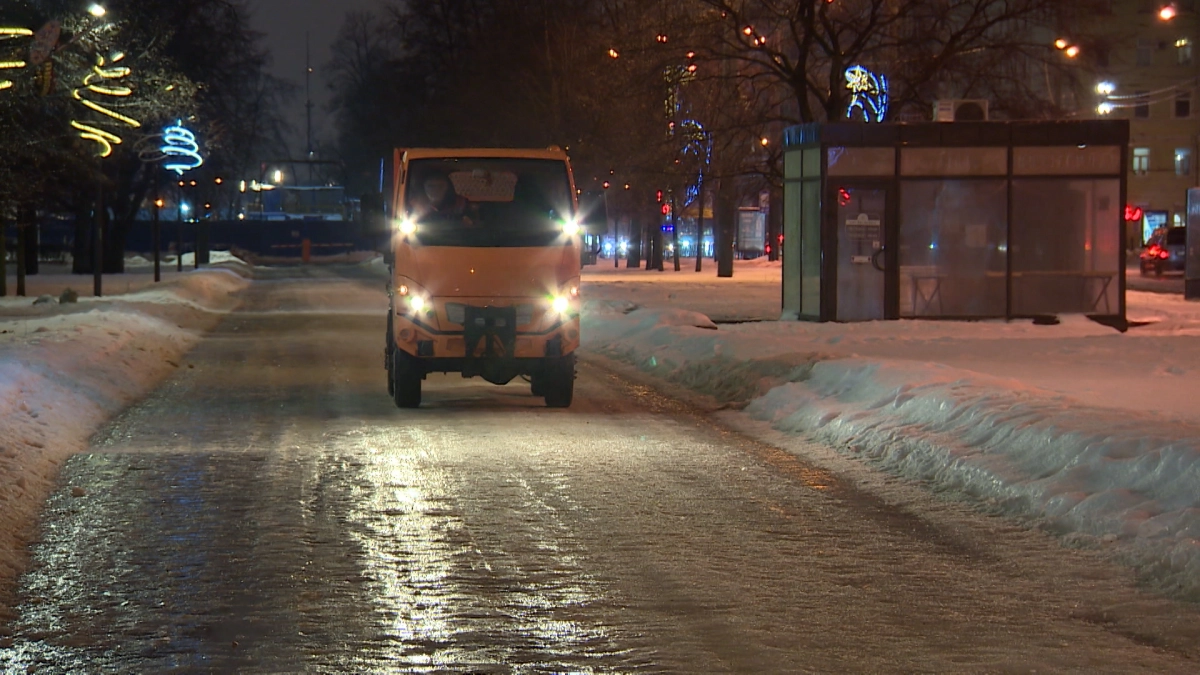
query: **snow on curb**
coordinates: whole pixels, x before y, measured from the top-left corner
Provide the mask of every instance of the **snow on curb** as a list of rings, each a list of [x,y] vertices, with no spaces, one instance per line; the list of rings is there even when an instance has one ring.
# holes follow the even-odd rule
[[[201,333],[237,304],[234,295],[250,281],[232,267],[203,269],[143,291],[78,304],[71,313],[50,304],[42,315],[0,318],[0,580],[6,588],[24,566],[24,547],[44,498],[52,491],[61,464],[71,455],[87,448],[89,436],[113,415],[149,391],[178,366],[182,356],[199,340]],[[0,619],[6,609],[0,601]]]
[[[1072,545],[1104,546],[1164,591],[1200,599],[1200,427],[1146,413],[1090,407],[1063,395],[1004,379],[937,364],[874,358],[825,356],[819,353],[756,354],[754,336],[718,330],[704,315],[680,310],[653,310],[595,303],[584,308],[585,348],[634,365],[653,375],[720,400],[746,403],[745,413],[784,432],[807,435],[908,478],[924,481],[936,490],[968,496],[996,512],[1027,519],[1060,534]]]

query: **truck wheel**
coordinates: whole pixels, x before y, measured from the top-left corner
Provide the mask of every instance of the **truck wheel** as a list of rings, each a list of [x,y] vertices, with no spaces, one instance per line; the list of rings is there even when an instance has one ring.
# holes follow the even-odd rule
[[[545,390],[544,377],[540,375],[530,375],[531,394],[536,397],[541,397],[545,395]]]
[[[395,392],[393,369],[393,362],[395,348],[393,342],[393,313],[389,307],[387,323],[387,329],[385,347],[385,367],[387,371],[387,386],[389,396],[394,396]]]
[[[552,359],[548,359],[543,371],[542,382],[543,395],[548,408],[565,408],[570,406],[573,398],[573,387],[575,376],[575,355],[571,354],[564,357]]]
[[[394,348],[388,348],[385,358],[387,363],[387,386],[389,396],[395,396],[395,383],[392,362],[394,358]]]
[[[391,373],[392,377],[391,391],[396,407],[403,408],[416,408],[420,406],[421,400],[421,394],[422,374],[415,359],[402,350],[393,348],[392,353]]]

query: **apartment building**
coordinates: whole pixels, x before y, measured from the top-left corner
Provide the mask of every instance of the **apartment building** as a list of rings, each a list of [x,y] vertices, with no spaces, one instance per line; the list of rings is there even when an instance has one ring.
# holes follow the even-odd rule
[[[1095,116],[1109,118],[1130,119],[1129,174],[1127,192],[1130,249],[1139,247],[1155,227],[1183,225],[1186,218],[1186,190],[1200,185],[1200,45],[1200,17],[1196,0],[1110,0],[1099,3],[1083,32],[1092,36],[1080,48],[1091,52],[1086,60],[1095,67]]]

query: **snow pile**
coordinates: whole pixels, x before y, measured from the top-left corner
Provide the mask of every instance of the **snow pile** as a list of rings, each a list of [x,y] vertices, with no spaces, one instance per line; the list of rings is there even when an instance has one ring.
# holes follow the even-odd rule
[[[241,266],[232,262],[222,267],[202,269],[135,293],[98,298],[80,297],[78,303],[33,305],[30,298],[6,298],[0,313],[0,581],[7,585],[23,566],[24,548],[39,509],[51,489],[61,463],[72,454],[86,449],[89,436],[113,415],[149,391],[181,364],[181,358],[204,332],[238,303],[235,294],[249,283]]]
[[[1176,297],[1131,293],[1130,319],[1151,322],[1124,335],[1081,317],[1065,317],[1059,326],[1035,326],[1028,322],[939,322],[913,321],[836,324],[777,322],[716,326],[703,314],[667,306],[641,307],[586,286],[585,294],[601,297],[584,306],[584,347],[633,365],[665,381],[743,408],[744,413],[781,431],[811,437],[943,492],[976,500],[992,511],[1021,518],[1060,534],[1072,545],[1104,547],[1165,591],[1200,599],[1200,412],[1195,405],[1196,380],[1178,376],[1195,370],[1200,307]],[[656,279],[638,290],[662,286]]]

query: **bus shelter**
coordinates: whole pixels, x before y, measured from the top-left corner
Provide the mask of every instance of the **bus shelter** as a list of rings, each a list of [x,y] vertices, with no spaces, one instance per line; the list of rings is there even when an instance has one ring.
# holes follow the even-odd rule
[[[968,319],[1038,317],[1075,313],[1123,327],[1125,318],[1124,213],[1128,123],[1125,119],[1039,122],[938,122],[907,124],[828,123],[793,126],[784,132],[785,167],[782,318],[821,321],[858,321],[907,318]]]

